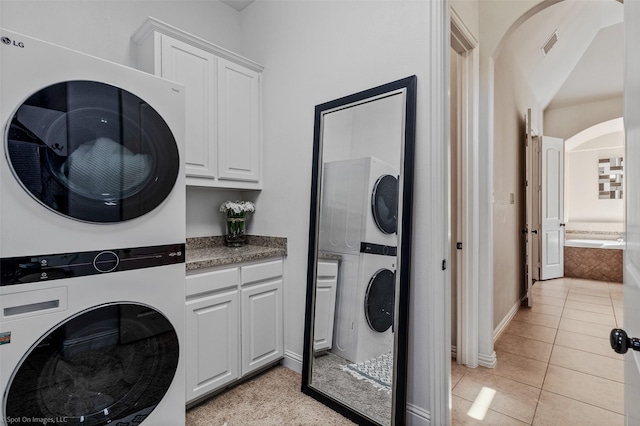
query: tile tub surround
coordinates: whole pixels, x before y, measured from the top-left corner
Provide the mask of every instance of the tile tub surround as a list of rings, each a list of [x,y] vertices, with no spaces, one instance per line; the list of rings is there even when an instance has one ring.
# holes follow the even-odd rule
[[[247,237],[247,244],[242,247],[228,247],[224,245],[224,236],[218,236],[187,238],[186,243],[186,270],[191,270],[218,266],[283,256],[287,256],[287,239],[282,237],[276,237],[249,235]]]
[[[623,250],[610,249],[573,247],[564,246],[564,276],[570,278],[578,278],[619,283],[623,283]]]

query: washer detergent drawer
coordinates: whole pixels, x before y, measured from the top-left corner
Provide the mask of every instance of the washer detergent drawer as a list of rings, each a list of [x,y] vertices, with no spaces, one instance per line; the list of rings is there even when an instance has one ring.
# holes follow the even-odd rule
[[[26,318],[39,315],[67,310],[67,286],[62,286],[45,289],[19,292],[15,293],[3,294],[0,299],[1,315],[2,321],[8,321]]]

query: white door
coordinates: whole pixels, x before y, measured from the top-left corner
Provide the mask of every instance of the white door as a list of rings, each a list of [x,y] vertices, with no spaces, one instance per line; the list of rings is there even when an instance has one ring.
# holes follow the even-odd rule
[[[564,140],[557,138],[542,136],[541,153],[541,166],[542,170],[541,177],[541,253],[541,279],[544,280],[563,277],[564,259],[563,253],[564,245],[563,202],[563,188]]]
[[[624,327],[630,336],[640,337],[640,310],[636,307],[640,306],[640,210],[638,206],[640,202],[640,77],[640,52],[633,40],[640,40],[640,1],[625,1],[624,7],[625,44],[624,121],[626,138],[625,153],[627,188],[626,193],[626,232],[627,246],[624,258],[625,267],[624,274]],[[640,352],[630,350],[625,356],[625,403],[626,425],[640,424],[640,356]]]

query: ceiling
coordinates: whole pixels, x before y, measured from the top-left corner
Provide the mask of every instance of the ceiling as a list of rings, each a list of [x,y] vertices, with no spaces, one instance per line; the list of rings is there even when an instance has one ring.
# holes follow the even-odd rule
[[[582,103],[614,98],[622,96],[623,84],[623,4],[612,0],[598,0],[596,1],[562,1],[541,11],[520,25],[509,37],[501,54],[512,55],[543,109],[563,107]],[[542,47],[555,31],[559,40],[545,56],[542,51]]]
[[[221,0],[223,4],[224,3],[228,5],[236,10],[240,12],[256,0]]]

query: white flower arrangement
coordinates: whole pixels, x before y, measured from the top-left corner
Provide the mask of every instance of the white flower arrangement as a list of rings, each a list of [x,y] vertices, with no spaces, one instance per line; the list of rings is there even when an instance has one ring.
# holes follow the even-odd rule
[[[237,215],[255,211],[255,203],[248,201],[240,201],[236,200],[235,202],[229,201],[225,201],[220,207],[220,211],[225,213],[228,215]]]

